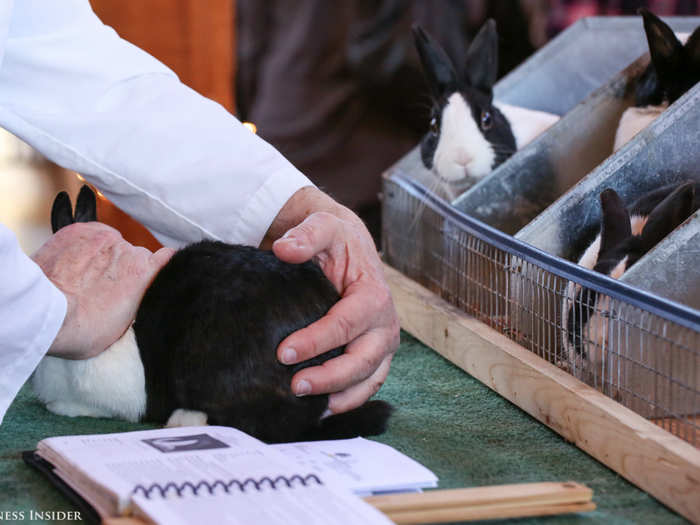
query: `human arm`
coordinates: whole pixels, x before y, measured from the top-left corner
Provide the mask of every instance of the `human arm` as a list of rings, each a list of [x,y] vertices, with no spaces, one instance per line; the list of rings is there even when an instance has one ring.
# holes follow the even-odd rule
[[[119,38],[112,29],[102,24],[92,12],[87,0],[24,0],[14,4],[0,72],[0,124],[64,167],[80,172],[115,204],[146,225],[165,245],[178,246],[204,238],[258,245],[276,214],[296,190],[311,183],[276,150],[243,127],[227,110],[184,86],[171,71],[149,55]]]
[[[0,124],[64,167],[78,171],[123,209],[146,224],[162,242],[174,247],[205,238],[258,245],[277,212],[296,190],[311,183],[270,146],[251,133],[223,108],[181,84],[173,73],[149,55],[121,39],[97,19],[86,0],[25,0],[13,3],[0,3],[0,44],[4,44],[0,73]],[[77,355],[95,355],[98,340],[105,347],[122,334],[105,326],[105,333],[78,349]],[[57,269],[51,277],[64,276],[68,268],[50,260],[60,253],[55,251],[40,263],[47,273]],[[72,326],[74,306],[76,295],[68,291],[69,304],[66,328]],[[50,290],[50,283],[44,278],[41,286]],[[141,297],[137,294],[130,298],[131,305]],[[2,30],[10,17],[7,36]]]
[[[184,87],[170,71],[148,55],[119,39],[113,31],[100,24],[85,1],[69,0],[59,3],[43,0],[26,0],[16,4],[13,20],[0,73],[0,123],[58,163],[82,173],[111,200],[148,226],[159,239],[172,247],[206,237],[257,246],[269,230],[268,243],[309,217],[296,232],[311,235],[313,241],[300,250],[288,243],[274,250],[281,259],[302,259],[314,256],[344,297],[329,316],[293,339],[300,356],[322,351],[325,345],[352,341],[345,358],[301,375],[311,382],[312,393],[345,390],[331,398],[331,410],[341,411],[361,403],[384,379],[397,339],[397,325],[377,256],[367,232],[355,216],[319,192],[301,189],[311,184],[273,148],[246,130],[225,109]],[[345,325],[342,336],[329,333]],[[312,215],[323,209],[331,215]],[[293,199],[298,194],[314,198]]]

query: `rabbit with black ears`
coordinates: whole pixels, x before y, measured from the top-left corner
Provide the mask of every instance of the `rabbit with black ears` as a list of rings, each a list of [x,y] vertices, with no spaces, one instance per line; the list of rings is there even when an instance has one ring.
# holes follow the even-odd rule
[[[413,29],[416,46],[433,99],[429,131],[421,142],[421,157],[426,167],[431,168],[442,178],[448,181],[455,181],[466,178],[478,180],[488,174],[516,151],[516,142],[508,120],[493,103],[493,87],[497,79],[498,65],[498,36],[494,21],[490,19],[486,22],[472,42],[467,52],[463,77],[459,77],[449,57],[436,41],[417,25]]]
[[[494,101],[493,89],[498,73],[498,35],[494,20],[489,19],[480,30],[468,49],[462,73],[458,73],[452,62],[443,49],[431,36],[417,25],[413,27],[415,43],[432,98],[430,129],[421,141],[420,150],[423,163],[441,179],[448,182],[476,183],[508,159],[518,149],[523,147],[555,123],[559,116],[539,111],[514,106]]]
[[[700,207],[700,183],[688,182],[661,187],[644,195],[627,208],[615,190],[607,189],[600,194],[602,212],[600,232],[581,257],[577,264],[616,279]],[[607,347],[610,298],[571,282],[567,286],[562,308],[562,340],[570,367],[578,368],[581,364],[590,372],[600,372],[604,359],[603,351]]]
[[[326,417],[328,395],[297,397],[290,391],[291,377],[300,369],[322,363],[344,352],[341,347],[291,367],[277,362],[275,350],[284,337],[322,317],[339,299],[338,293],[316,265],[309,263],[295,265],[280,261],[272,253],[249,247],[202,240],[177,252],[161,270],[143,296],[133,325],[117,342],[95,358],[84,360],[68,360],[45,356],[32,377],[32,387],[52,412],[72,416],[114,417],[133,421],[146,420],[175,426],[213,424],[235,427],[267,442],[341,438],[382,433],[393,408],[383,401],[370,401],[349,412]],[[95,194],[85,185],[79,194],[74,217],[68,195],[63,192],[56,198],[52,211],[53,232],[73,222],[96,221]]]
[[[683,45],[670,27],[659,18],[645,8],[641,8],[639,12],[643,18],[643,23],[651,58],[648,66],[636,81],[634,94],[635,98],[634,106],[623,113],[616,135],[614,150],[619,149],[638,133],[652,122],[669,106],[700,81],[700,27],[695,29]]]

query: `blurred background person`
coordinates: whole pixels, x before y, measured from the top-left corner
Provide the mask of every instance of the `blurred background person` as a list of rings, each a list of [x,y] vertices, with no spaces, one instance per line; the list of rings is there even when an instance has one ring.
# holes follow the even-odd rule
[[[236,75],[236,110],[240,118],[254,122],[263,138],[275,146],[320,187],[362,216],[377,242],[379,238],[381,173],[417,143],[427,127],[430,102],[410,32],[411,23],[418,23],[440,42],[456,64],[462,64],[468,44],[487,18],[495,18],[499,33],[499,77],[513,69],[552,37],[583,16],[633,14],[644,5],[660,15],[697,13],[697,1],[565,0],[440,0],[428,2],[417,0],[346,0],[329,2],[325,0],[237,0],[236,5],[237,70]]]
[[[380,203],[381,173],[415,145],[426,130],[430,101],[413,42],[411,24],[418,23],[438,39],[457,64],[461,63],[471,39],[487,18],[496,18],[500,35],[501,75],[524,60],[535,49],[530,41],[525,13],[518,2],[497,0],[493,1],[348,0],[331,2],[324,0],[237,0],[237,63],[236,86],[237,113],[241,118],[255,123],[261,136],[276,147],[296,166],[326,192],[361,215],[377,241],[380,229]]]

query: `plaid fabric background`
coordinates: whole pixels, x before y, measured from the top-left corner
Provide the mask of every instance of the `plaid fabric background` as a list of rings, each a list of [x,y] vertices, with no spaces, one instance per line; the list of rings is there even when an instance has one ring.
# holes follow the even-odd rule
[[[547,32],[550,37],[572,24],[581,17],[597,15],[631,15],[636,14],[637,8],[646,7],[659,16],[676,15],[700,15],[700,0],[694,0],[567,0],[549,0],[550,10],[548,20]]]

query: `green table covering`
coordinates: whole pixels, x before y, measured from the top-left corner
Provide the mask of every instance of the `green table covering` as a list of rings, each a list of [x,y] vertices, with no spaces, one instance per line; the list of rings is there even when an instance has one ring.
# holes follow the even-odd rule
[[[588,456],[525,413],[408,335],[404,333],[388,379],[377,397],[393,403],[397,408],[387,433],[377,438],[421,462],[437,474],[442,488],[530,482],[575,480],[592,488],[598,509],[593,512],[574,515],[499,521],[488,523],[605,524],[674,524],[686,521],[603,465]],[[0,523],[14,523],[2,519],[3,513],[24,511],[26,519],[31,511],[75,511],[74,507],[39,474],[25,465],[20,458],[21,451],[34,448],[41,438],[59,435],[105,433],[154,428],[148,425],[101,419],[61,417],[48,412],[25,385],[0,426]],[[75,521],[37,521],[33,523],[83,523]],[[31,523],[28,519],[15,523]]]

